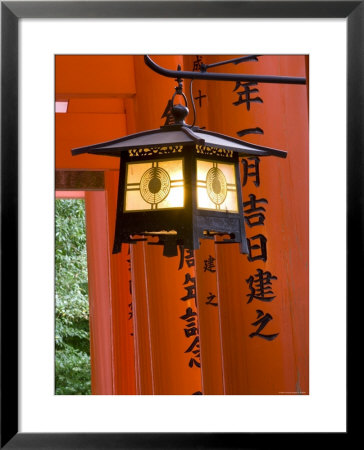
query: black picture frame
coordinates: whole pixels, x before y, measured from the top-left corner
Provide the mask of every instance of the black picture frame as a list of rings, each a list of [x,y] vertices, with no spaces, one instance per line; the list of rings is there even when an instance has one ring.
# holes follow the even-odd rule
[[[18,23],[21,18],[189,18],[347,18],[347,71],[348,75],[347,98],[347,300],[360,290],[358,285],[363,273],[363,258],[359,261],[357,257],[363,254],[363,205],[364,201],[362,175],[364,171],[363,159],[364,137],[364,1],[196,1],[192,2],[178,1],[169,2],[161,1],[66,1],[1,1],[1,345],[1,448],[12,449],[107,449],[171,448],[175,449],[196,448],[271,448],[279,443],[279,447],[295,447],[298,441],[300,446],[310,443],[312,438],[315,445],[327,444],[327,434],[315,432],[314,439],[310,433],[204,433],[18,433],[18,258],[18,44]],[[335,433],[335,443],[347,443],[349,433]]]

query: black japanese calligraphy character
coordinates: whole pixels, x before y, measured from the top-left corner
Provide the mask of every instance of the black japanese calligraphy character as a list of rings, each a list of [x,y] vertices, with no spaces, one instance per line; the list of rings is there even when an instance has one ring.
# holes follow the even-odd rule
[[[263,100],[259,97],[252,97],[252,94],[258,93],[259,89],[255,88],[251,89],[252,86],[257,86],[258,82],[245,82],[237,81],[233,92],[238,90],[237,89],[241,87],[244,89],[242,90],[237,92],[237,93],[239,97],[237,101],[233,103],[234,107],[245,103],[248,111],[250,110],[250,104],[253,103],[263,103]]]
[[[185,288],[187,292],[186,296],[182,297],[181,300],[184,301],[191,299],[196,299],[196,291],[195,278],[193,277],[188,273],[185,276],[185,280],[183,284],[184,285],[185,285],[190,282],[192,283],[192,285],[184,287],[184,290]]]
[[[131,320],[133,317],[132,303],[130,303],[128,304],[129,310],[129,316],[128,320]]]
[[[187,319],[183,319],[187,322],[188,322],[185,329],[184,330],[186,337],[190,337],[198,334],[198,327],[196,326],[196,322],[195,317],[190,317]],[[181,317],[181,318],[182,319],[184,316]],[[196,314],[197,313],[193,314],[196,315]]]
[[[187,338],[195,336],[194,340],[185,352],[186,353],[192,352],[196,358],[200,358],[199,334],[198,336],[199,331],[196,322],[197,312],[193,311],[191,307],[187,307],[186,310],[186,314],[180,316],[181,319],[187,322],[186,328],[184,328],[184,333]],[[193,367],[193,365],[200,367],[199,363],[194,357],[189,360],[189,367]]]
[[[257,235],[249,238],[247,238],[248,249],[249,253],[248,254],[248,259],[250,262],[258,260],[267,261],[267,249],[266,244],[267,240],[265,236],[261,234]],[[259,240],[259,244],[253,245],[252,245],[251,241],[253,240]],[[256,253],[257,249],[260,252]]]
[[[262,203],[269,204],[266,198],[257,199],[254,194],[249,194],[250,200],[243,203],[244,209],[244,218],[246,222],[249,227],[253,227],[259,225],[264,225],[265,217],[264,212],[266,211],[264,207],[260,206],[259,208],[256,203]]]
[[[186,266],[191,267],[195,266],[194,253],[194,251],[190,249],[185,250],[184,246],[179,244],[178,248],[180,253],[180,260],[178,270],[181,270],[184,265],[184,261],[188,265]],[[186,251],[186,256],[185,254]]]
[[[185,285],[186,284],[190,282],[193,283],[195,283],[195,278],[191,276],[191,274],[190,273],[186,273],[185,276],[185,280],[183,284]]]
[[[180,260],[178,268],[178,270],[181,270],[183,268],[184,262],[184,246],[182,245],[178,245],[178,247],[180,254]]]
[[[259,157],[247,157],[249,158],[244,158],[242,159],[243,169],[243,181],[242,185],[245,186],[249,177],[253,177],[255,181],[253,181],[255,186],[258,187],[260,186],[260,178],[259,167],[260,161]]]
[[[196,55],[196,60],[194,60],[193,65],[193,71],[199,71],[203,65],[202,61],[202,57],[201,57],[198,55]]]
[[[209,255],[207,260],[204,260],[204,272],[208,271],[213,273],[217,271],[213,269],[217,268],[216,267],[215,264],[216,258],[212,257],[214,256]]]
[[[193,368],[193,365],[197,365],[195,366],[200,367],[200,362],[195,359],[196,358],[200,358],[200,357],[199,336],[196,336],[196,337],[192,343],[189,347],[185,352],[186,353],[192,352],[195,356],[196,357],[192,357],[189,362],[189,367]],[[196,347],[196,350],[193,349]]]
[[[201,109],[202,105],[202,99],[207,97],[207,95],[201,95],[201,91],[199,88],[198,92],[199,90],[199,96],[195,97],[194,96],[194,100],[199,100],[199,106]]]
[[[189,328],[185,328],[184,330],[186,337],[189,337],[194,336],[198,334],[198,328],[196,327],[191,327]]]
[[[256,310],[257,314],[257,319],[259,319],[251,324],[251,325],[256,326],[259,328],[248,336],[252,338],[256,336],[260,337],[266,340],[271,341],[275,339],[279,334],[279,333],[272,334],[268,335],[260,333],[273,318],[270,314],[266,314],[262,311],[260,310]]]
[[[192,352],[196,354],[197,353],[200,351],[199,342],[199,336],[196,336],[192,343],[185,352],[186,353]],[[196,347],[196,350],[193,349]]]
[[[204,303],[208,304],[206,305],[218,306],[218,305],[217,301],[215,304],[213,301],[215,297],[216,299],[216,295],[215,295],[210,292],[209,291],[209,296],[206,297],[208,301]]]
[[[194,365],[199,368],[201,367],[200,362],[195,359],[196,358],[191,358],[189,362],[189,367],[191,367],[192,369],[193,365]]]
[[[186,308],[186,314],[182,316],[180,316],[181,319],[187,321],[195,320],[194,317],[198,315],[197,314],[195,311],[193,311],[191,307],[187,307],[189,308]]]
[[[273,275],[268,271],[264,271],[261,269],[257,269],[257,272],[246,280],[249,286],[250,292],[251,293],[246,295],[250,298],[247,303],[249,303],[254,299],[256,299],[265,302],[269,302],[273,301],[276,296],[270,294],[274,294],[271,288],[272,284],[271,280],[277,280],[277,277]]]

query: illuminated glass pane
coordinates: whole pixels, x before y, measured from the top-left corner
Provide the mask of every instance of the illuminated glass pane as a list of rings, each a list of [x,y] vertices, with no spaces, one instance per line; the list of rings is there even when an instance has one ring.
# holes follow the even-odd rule
[[[127,184],[137,183],[138,184],[139,183],[141,178],[145,171],[149,169],[153,165],[150,163],[129,163],[131,164],[127,164]]]
[[[213,166],[213,162],[211,161],[201,160],[197,160],[197,180],[205,181],[206,179],[207,173]]]
[[[217,161],[197,160],[197,205],[199,209],[204,209],[218,211],[226,211],[236,213],[238,212],[237,190],[236,185],[235,168],[234,164],[215,162]]]
[[[178,180],[183,181],[183,169],[182,160],[169,160],[165,161],[159,161],[158,164],[159,167],[167,171],[171,180],[173,181],[177,181]]]
[[[179,208],[184,206],[183,159],[177,160],[167,160],[138,163],[128,163],[126,170],[126,178],[124,211],[156,210],[174,208]]]

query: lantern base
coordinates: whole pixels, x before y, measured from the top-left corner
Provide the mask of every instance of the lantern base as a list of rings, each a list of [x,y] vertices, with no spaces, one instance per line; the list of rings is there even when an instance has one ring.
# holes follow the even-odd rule
[[[235,233],[230,233],[204,230],[203,231],[192,236],[181,238],[176,232],[165,234],[160,232],[156,233],[151,232],[139,233],[135,235],[124,236],[120,243],[114,243],[113,254],[121,252],[121,243],[135,244],[141,241],[147,241],[149,237],[158,237],[158,242],[148,242],[148,245],[156,245],[163,246],[163,256],[170,257],[178,256],[178,247],[182,245],[184,249],[195,250],[199,249],[200,245],[200,239],[214,239],[215,236],[226,237],[222,240],[214,242],[219,245],[224,244],[232,244],[236,243],[240,244],[240,253],[247,254],[248,252],[247,242],[245,236],[236,235]]]

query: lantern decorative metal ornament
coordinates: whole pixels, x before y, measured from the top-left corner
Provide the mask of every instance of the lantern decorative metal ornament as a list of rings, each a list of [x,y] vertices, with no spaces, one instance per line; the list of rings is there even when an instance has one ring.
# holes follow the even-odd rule
[[[71,150],[73,155],[86,153],[120,158],[120,170],[115,235],[113,253],[121,252],[121,243],[133,243],[149,236],[159,236],[158,243],[164,246],[164,256],[177,256],[177,246],[181,245],[186,249],[198,249],[200,238],[213,239],[215,234],[224,235],[223,243],[240,243],[240,252],[247,253],[241,186],[239,171],[239,157],[264,156],[286,157],[286,152],[247,143],[241,140],[187,125],[184,120],[188,113],[187,100],[177,87],[175,92],[183,95],[186,105],[173,105],[175,93],[171,101],[171,124],[163,126],[158,129],[138,133],[107,142]]]

